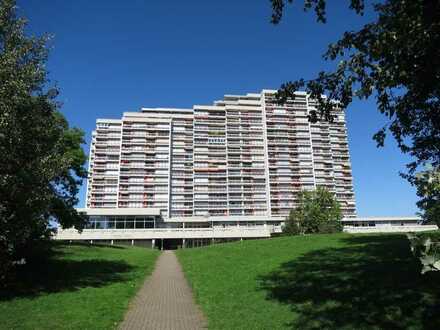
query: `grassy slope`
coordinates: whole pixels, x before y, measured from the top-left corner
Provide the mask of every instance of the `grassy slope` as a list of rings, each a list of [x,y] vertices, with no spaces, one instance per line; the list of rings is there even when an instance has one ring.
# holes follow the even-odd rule
[[[279,329],[284,328],[307,329],[352,329],[385,328],[389,329],[406,328],[440,328],[440,274],[433,273],[423,276],[419,275],[419,265],[410,254],[406,238],[402,235],[360,235],[338,234],[280,238],[268,240],[248,241],[218,245],[205,248],[179,250],[178,255],[198,301],[207,317],[210,329]]]
[[[19,294],[16,290],[6,299],[4,295],[0,299],[0,328],[5,329],[108,329],[115,328],[122,319],[130,300],[143,282],[147,274],[151,273],[158,252],[143,248],[121,248],[78,246],[58,246],[55,259],[48,263],[28,270],[23,276],[25,285],[21,289]]]

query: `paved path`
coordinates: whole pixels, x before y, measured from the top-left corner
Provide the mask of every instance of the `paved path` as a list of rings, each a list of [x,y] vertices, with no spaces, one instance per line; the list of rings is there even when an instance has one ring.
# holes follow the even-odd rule
[[[180,265],[173,251],[164,251],[158,259],[153,273],[146,281],[131,304],[119,329],[153,329],[157,330],[168,329],[184,329],[193,330],[206,328],[206,322],[200,310],[194,302],[191,290],[185,278]]]

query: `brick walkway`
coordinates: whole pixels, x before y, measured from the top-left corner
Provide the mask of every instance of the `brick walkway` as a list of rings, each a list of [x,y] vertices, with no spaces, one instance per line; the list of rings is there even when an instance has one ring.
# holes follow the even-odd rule
[[[206,322],[201,312],[198,307],[194,302],[191,290],[185,278],[180,265],[173,251],[164,251],[157,261],[155,269],[152,275],[146,281],[131,304],[123,322],[119,328],[122,329],[187,329],[189,330],[206,328]]]

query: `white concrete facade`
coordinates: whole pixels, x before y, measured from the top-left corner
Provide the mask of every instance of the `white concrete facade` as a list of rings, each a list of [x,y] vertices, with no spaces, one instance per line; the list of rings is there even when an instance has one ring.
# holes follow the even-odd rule
[[[56,237],[59,240],[92,240],[96,241],[103,240],[141,240],[164,239],[198,239],[203,238],[207,239],[226,238],[234,238],[238,239],[245,238],[269,238],[274,231],[270,227],[261,226],[261,228],[256,227],[250,228],[191,228],[187,229],[177,228],[167,228],[122,230],[100,229],[86,229],[81,233],[74,229],[60,230]]]
[[[276,103],[273,89],[244,95],[228,95],[211,105],[196,105],[191,109],[144,108],[139,112],[125,112],[121,120],[107,119],[98,119],[96,129],[92,135],[86,205],[87,209],[159,209],[164,222],[191,221],[196,217],[204,217],[208,219],[226,218],[230,221],[239,221],[248,217],[264,217],[265,222],[279,222],[296,206],[298,191],[323,186],[333,192],[340,203],[345,217],[355,217],[356,213],[344,112],[337,112],[333,122],[308,123],[307,115],[317,105],[304,93],[297,93],[295,100],[288,100],[283,106]]]
[[[334,122],[309,123],[308,114],[317,104],[304,93],[298,92],[294,98],[281,105],[275,101],[275,90],[264,90],[259,93],[251,93],[244,95],[228,95],[210,105],[194,105],[192,109],[143,108],[138,112],[125,112],[121,119],[98,119],[92,137],[89,161],[89,177],[87,187],[86,208],[78,210],[90,218],[89,226],[80,234],[73,230],[59,230],[56,239],[75,240],[149,240],[166,239],[235,239],[267,237],[274,233],[279,233],[288,212],[298,204],[298,192],[322,186],[335,194],[345,217],[352,218],[356,216],[355,202],[344,112],[335,110]]]
[[[344,227],[344,231],[350,233],[381,233],[404,232],[414,232],[436,230],[439,228],[435,225],[423,225],[421,217],[411,216],[405,216],[401,217],[396,216],[392,217],[369,217],[347,218],[342,220]]]

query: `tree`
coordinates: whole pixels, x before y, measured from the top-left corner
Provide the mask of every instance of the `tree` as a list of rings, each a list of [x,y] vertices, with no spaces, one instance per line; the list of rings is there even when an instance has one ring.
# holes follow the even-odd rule
[[[427,167],[427,169],[417,174],[414,179],[416,183],[417,189],[417,194],[421,199],[417,203],[420,209],[426,210],[422,215],[424,223],[431,224],[436,224],[440,228],[440,182],[440,168]]]
[[[40,250],[36,249],[50,237],[52,231],[49,227],[49,221],[57,221],[64,227],[73,227],[82,229],[86,220],[75,211],[74,206],[77,202],[78,186],[86,176],[84,165],[86,158],[81,146],[83,142],[83,132],[76,128],[70,128],[66,120],[59,111],[60,104],[56,100],[59,91],[55,88],[46,89],[47,77],[45,66],[48,54],[47,37],[27,37],[24,32],[25,20],[17,17],[15,0],[0,0],[0,153],[2,158],[0,164],[0,282],[4,282],[5,276],[16,261],[24,258],[28,261]]]
[[[311,111],[309,118],[312,122],[323,120],[331,121],[335,105],[345,108],[356,98],[360,99],[375,98],[378,109],[387,118],[386,123],[373,137],[378,146],[383,146],[388,131],[395,138],[402,152],[411,155],[414,160],[407,165],[407,171],[400,174],[417,187],[416,173],[427,163],[438,169],[440,164],[440,0],[414,0],[410,1],[392,0],[383,0],[372,5],[376,16],[375,20],[365,25],[358,31],[346,31],[339,41],[329,45],[323,56],[324,60],[339,61],[334,71],[320,72],[316,79],[306,80],[302,79],[283,84],[277,94],[281,103],[288,97],[294,97],[294,91],[304,89],[319,103],[318,111]],[[318,22],[326,23],[326,0],[304,0],[304,10],[314,9]],[[277,25],[281,20],[285,5],[294,0],[271,0],[273,9],[272,22]],[[358,14],[364,14],[365,0],[348,0],[349,7]],[[439,207],[428,209],[431,204],[422,202],[418,204],[427,212],[435,213],[435,217],[440,218]],[[440,190],[431,192],[438,202],[440,196]],[[329,98],[322,98],[325,93]]]
[[[333,194],[324,188],[319,187],[315,190],[311,191],[304,191],[300,192],[298,205],[295,209],[291,210],[284,226],[283,232],[290,235],[298,234],[321,233],[330,233],[342,231],[342,222],[341,224],[342,214],[339,204],[335,199]]]

